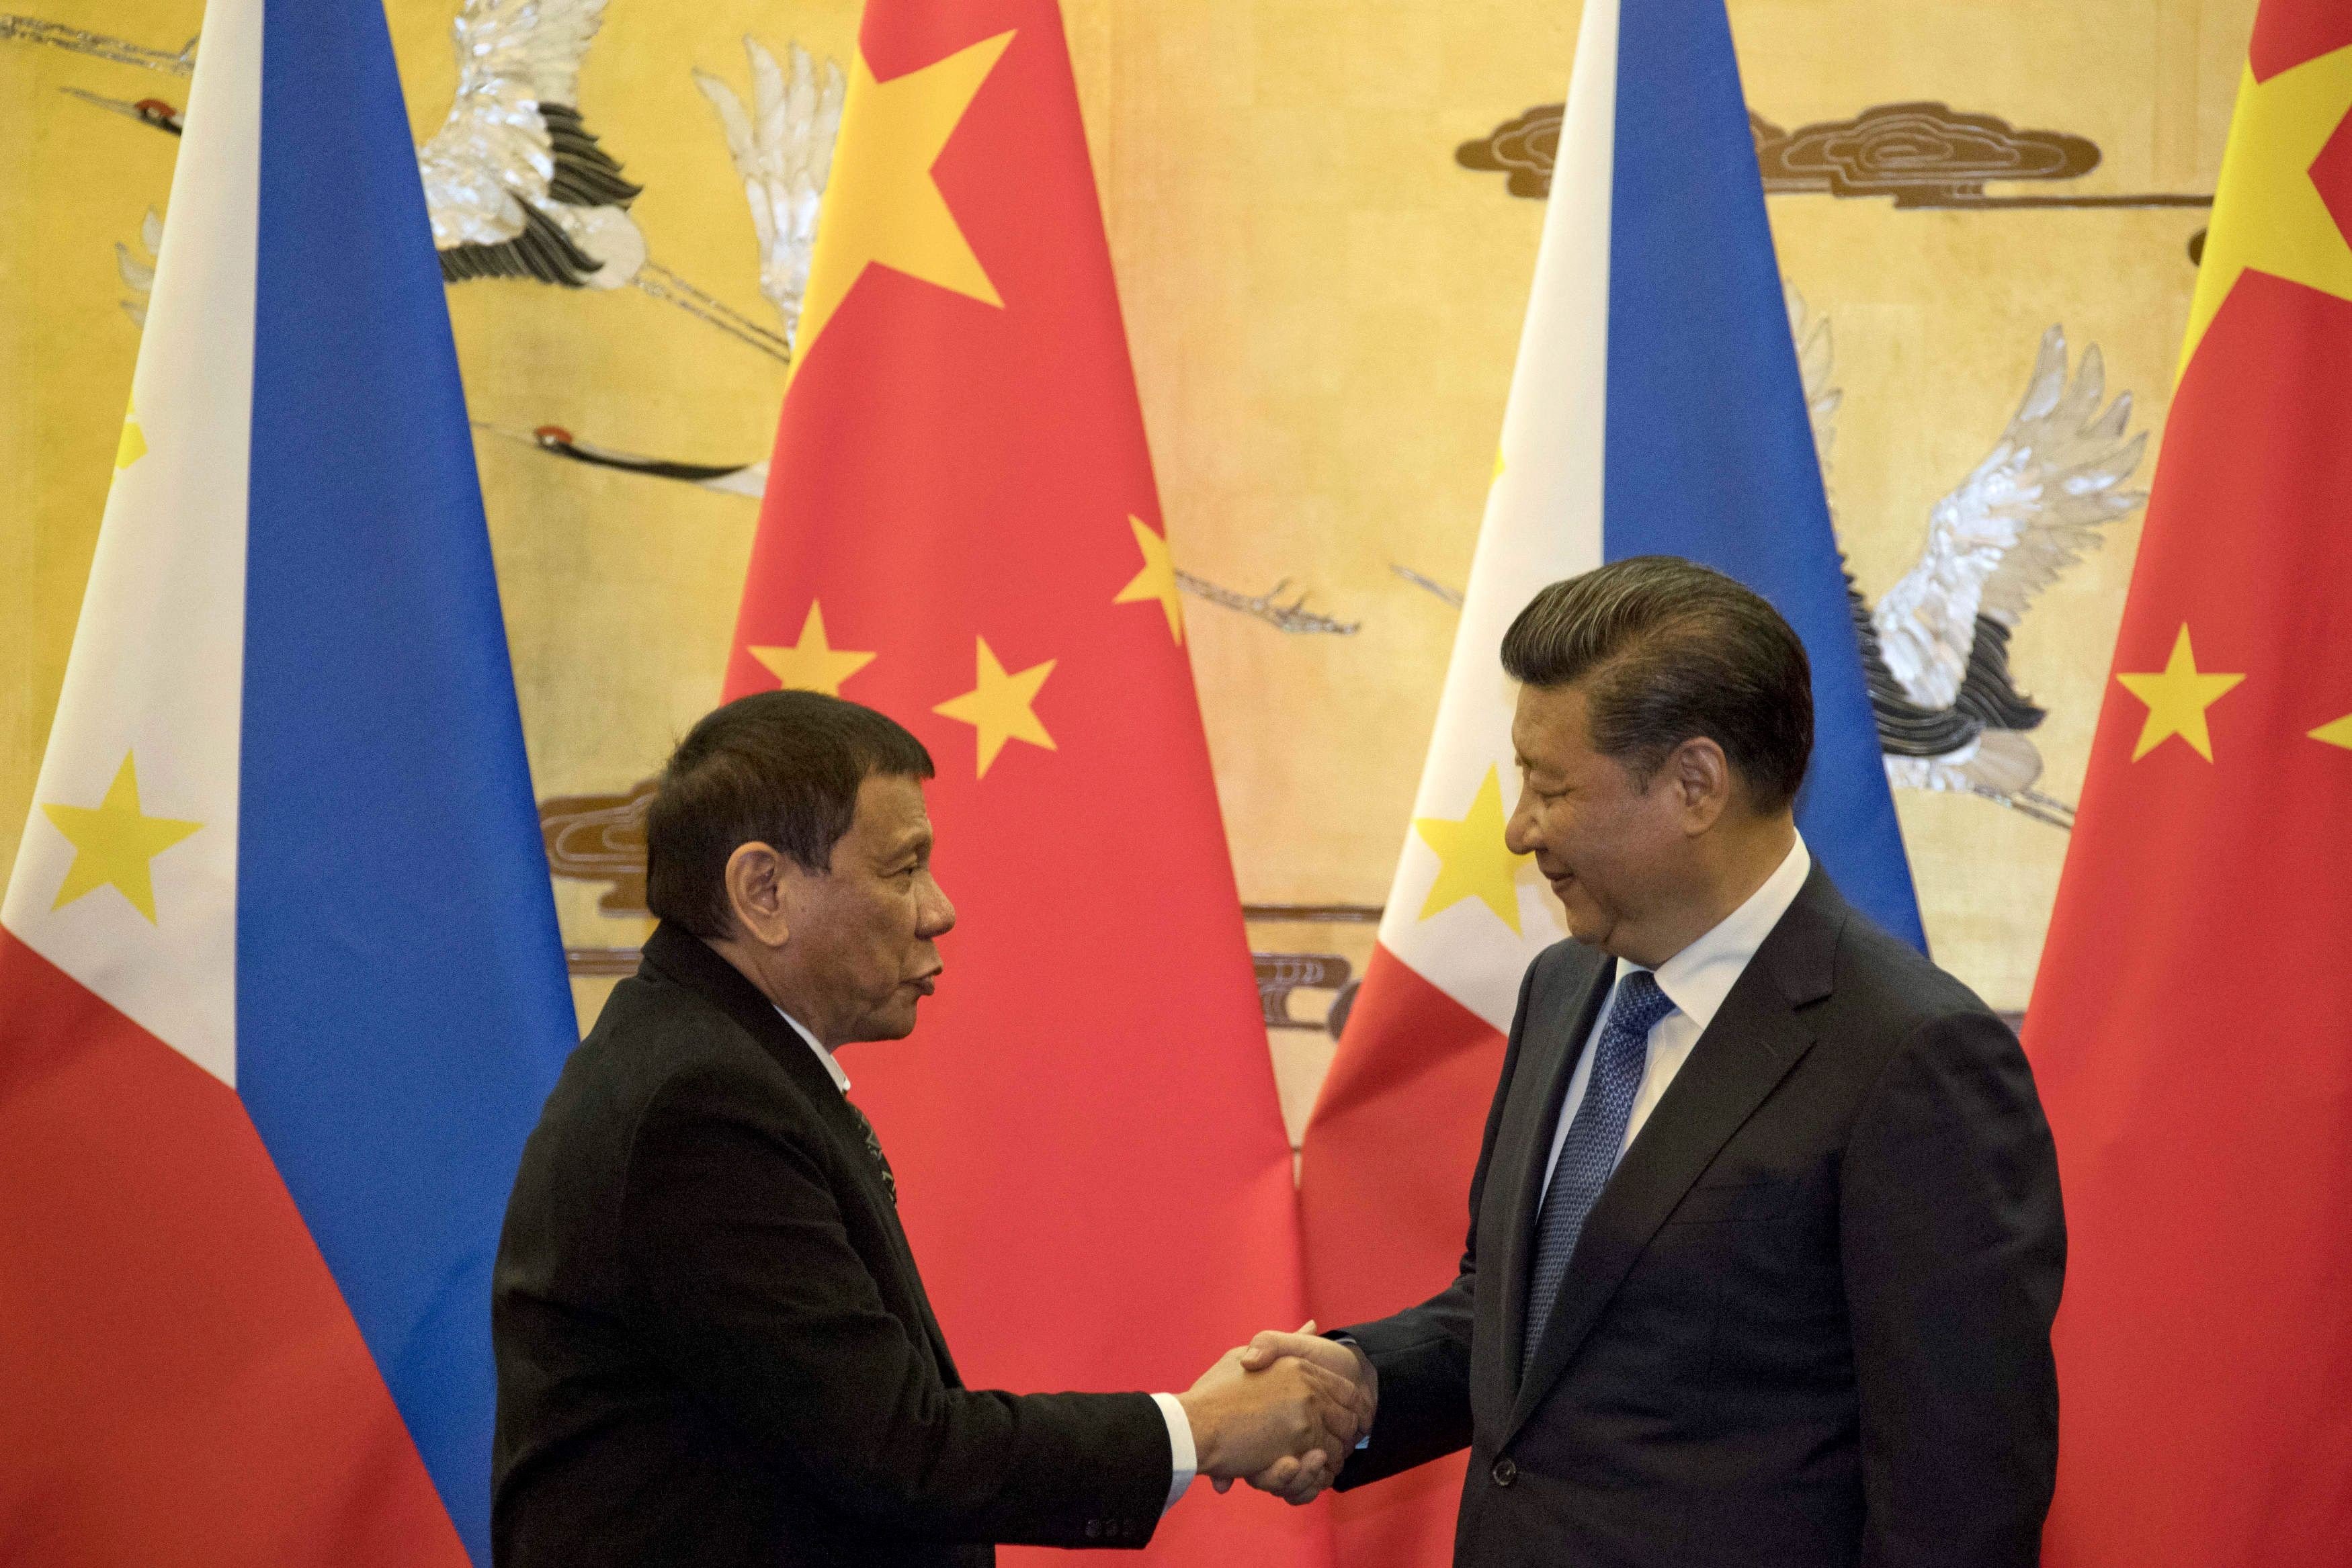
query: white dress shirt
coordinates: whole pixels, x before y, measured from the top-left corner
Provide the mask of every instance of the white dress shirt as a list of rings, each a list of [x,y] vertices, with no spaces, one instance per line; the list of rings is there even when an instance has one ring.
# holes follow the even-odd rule
[[[1166,1423],[1171,1453],[1172,1477],[1163,1512],[1181,1498],[1197,1475],[1197,1452],[1188,1416],[1175,1395],[1162,1393],[1151,1395]],[[778,1007],[777,1011],[816,1055],[832,1082],[845,1096],[852,1083],[835,1059],[801,1022]]]
[[[1736,911],[1653,971],[1656,984],[1675,1007],[1653,1027],[1648,1036],[1644,1071],[1618,1155],[1621,1160],[1759,946],[1795,900],[1811,869],[1809,852],[1800,834],[1780,866]],[[1587,1092],[1598,1040],[1626,975],[1643,967],[1620,958],[1608,1003],[1595,1021],[1563,1099],[1545,1176],[1546,1194],[1573,1117]]]

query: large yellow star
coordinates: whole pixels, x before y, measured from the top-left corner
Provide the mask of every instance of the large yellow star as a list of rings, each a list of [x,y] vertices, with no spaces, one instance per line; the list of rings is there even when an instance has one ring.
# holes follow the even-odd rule
[[[886,81],[877,80],[861,52],[853,62],[796,336],[795,370],[868,264],[881,265],[997,308],[1003,303],[931,175],[932,167],[1014,33],[1009,30]]]
[[[1143,567],[1115,597],[1115,604],[1158,600],[1163,608],[1171,635],[1179,645],[1182,641],[1181,608],[1176,574],[1167,539],[1132,515],[1129,520],[1143,559]]]
[[[2169,737],[2177,735],[2210,762],[2214,759],[2206,715],[2208,707],[2244,679],[2244,674],[2201,672],[2196,666],[2189,629],[2183,622],[2163,672],[2119,673],[2116,678],[2149,708],[2132,756],[2136,762]]]
[[[52,907],[59,909],[103,885],[113,885],[151,925],[158,921],[150,870],[152,858],[198,831],[202,823],[146,816],[142,813],[132,753],[127,753],[100,804],[96,809],[44,802],[42,811],[77,851]]]
[[[876,658],[876,653],[834,650],[828,643],[820,604],[813,599],[797,646],[750,646],[747,651],[776,676],[781,688],[808,690],[838,697],[841,684]]]
[[[984,639],[977,638],[977,674],[975,689],[935,706],[933,712],[975,727],[977,733],[977,777],[983,777],[1009,739],[1019,739],[1049,750],[1056,749],[1055,742],[1034,713],[1032,704],[1057,662],[1053,660],[1008,674]]]
[[[1433,818],[1415,818],[1413,828],[1440,859],[1440,868],[1418,917],[1424,921],[1464,900],[1477,897],[1516,934],[1521,933],[1516,873],[1530,857],[1509,852],[1505,841],[1506,818],[1496,767],[1490,766],[1465,816],[1459,821]]]
[[[2311,177],[2310,168],[2352,110],[2352,46],[2312,58],[2258,84],[2248,67],[2242,81],[2226,147],[2180,364],[2184,370],[2207,328],[2242,273],[2250,267],[2337,296],[2352,299],[2352,247]]]

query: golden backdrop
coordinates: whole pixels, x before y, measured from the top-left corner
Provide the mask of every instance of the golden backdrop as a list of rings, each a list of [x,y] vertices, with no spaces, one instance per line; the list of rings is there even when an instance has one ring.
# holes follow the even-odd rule
[[[1511,0],[1065,0],[1065,11],[1171,539],[1193,592],[1189,640],[1293,1127],[1329,1058],[1324,1012],[1367,953],[1412,797],[1486,486],[1540,221],[1547,117],[1569,78],[1576,5]],[[1830,487],[1859,588],[1874,601],[1920,559],[1933,508],[1990,453],[2025,391],[2045,329],[2063,324],[2070,359],[2101,350],[2107,393],[2131,392],[2130,432],[2159,429],[2194,277],[2189,251],[2220,159],[2255,0],[1731,0],[1785,279],[1803,301],[1819,392],[1837,390]],[[598,881],[600,834],[684,727],[715,701],[756,511],[756,474],[635,471],[638,459],[721,471],[765,459],[784,377],[749,204],[700,69],[756,105],[744,39],[846,62],[858,9],[852,0],[614,0],[579,71],[579,111],[633,182],[648,265],[617,288],[478,278],[449,288],[537,790],[552,807],[558,898],[584,1014],[644,930],[623,868]],[[79,607],[134,358],[145,214],[164,206],[187,78],[169,60],[201,26],[196,0],[16,0],[0,26],[0,865],[13,860]],[[1896,799],[1936,956],[2004,1009],[2025,1005],[2067,836],[2046,817],[2075,798],[2137,537],[2136,508],[2027,612],[2008,651],[2012,674],[2049,716],[2028,737],[2046,765],[2032,800],[1900,789]],[[392,0],[391,23],[419,140],[439,126],[457,84],[450,0]]]

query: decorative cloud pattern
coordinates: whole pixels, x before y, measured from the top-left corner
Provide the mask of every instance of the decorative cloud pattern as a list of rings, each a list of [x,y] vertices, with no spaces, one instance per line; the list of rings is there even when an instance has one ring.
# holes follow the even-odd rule
[[[2088,172],[2101,162],[2099,148],[2087,138],[2063,131],[2016,129],[1997,116],[1954,110],[1942,102],[1920,101],[1873,106],[1850,118],[1784,131],[1750,110],[1749,119],[1765,189],[1769,193],[1819,193],[1844,197],[1887,196],[1900,208],[1981,204],[1986,182],[2069,180]],[[1455,150],[1455,160],[1466,169],[1505,172],[1511,194],[1538,199],[1548,195],[1559,139],[1562,104],[1536,105]]]
[[[2101,162],[2098,147],[2084,137],[2059,131],[2015,129],[1996,116],[1955,111],[1938,101],[1874,105],[1850,120],[1812,124],[1784,135],[1751,113],[1767,191],[1823,191],[1836,196],[1891,196],[1898,207],[1952,205],[1982,195],[1986,181],[2070,180],[2088,172]]]
[[[539,803],[539,817],[551,873],[561,878],[611,883],[609,890],[599,901],[600,911],[612,915],[646,915],[645,816],[656,789],[656,780],[646,779],[624,794],[551,798]]]

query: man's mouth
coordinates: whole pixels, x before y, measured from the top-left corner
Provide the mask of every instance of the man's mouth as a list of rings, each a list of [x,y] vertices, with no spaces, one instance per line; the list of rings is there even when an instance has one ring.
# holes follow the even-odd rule
[[[937,969],[913,978],[904,983],[923,996],[932,995],[935,990],[937,978],[941,970]]]

